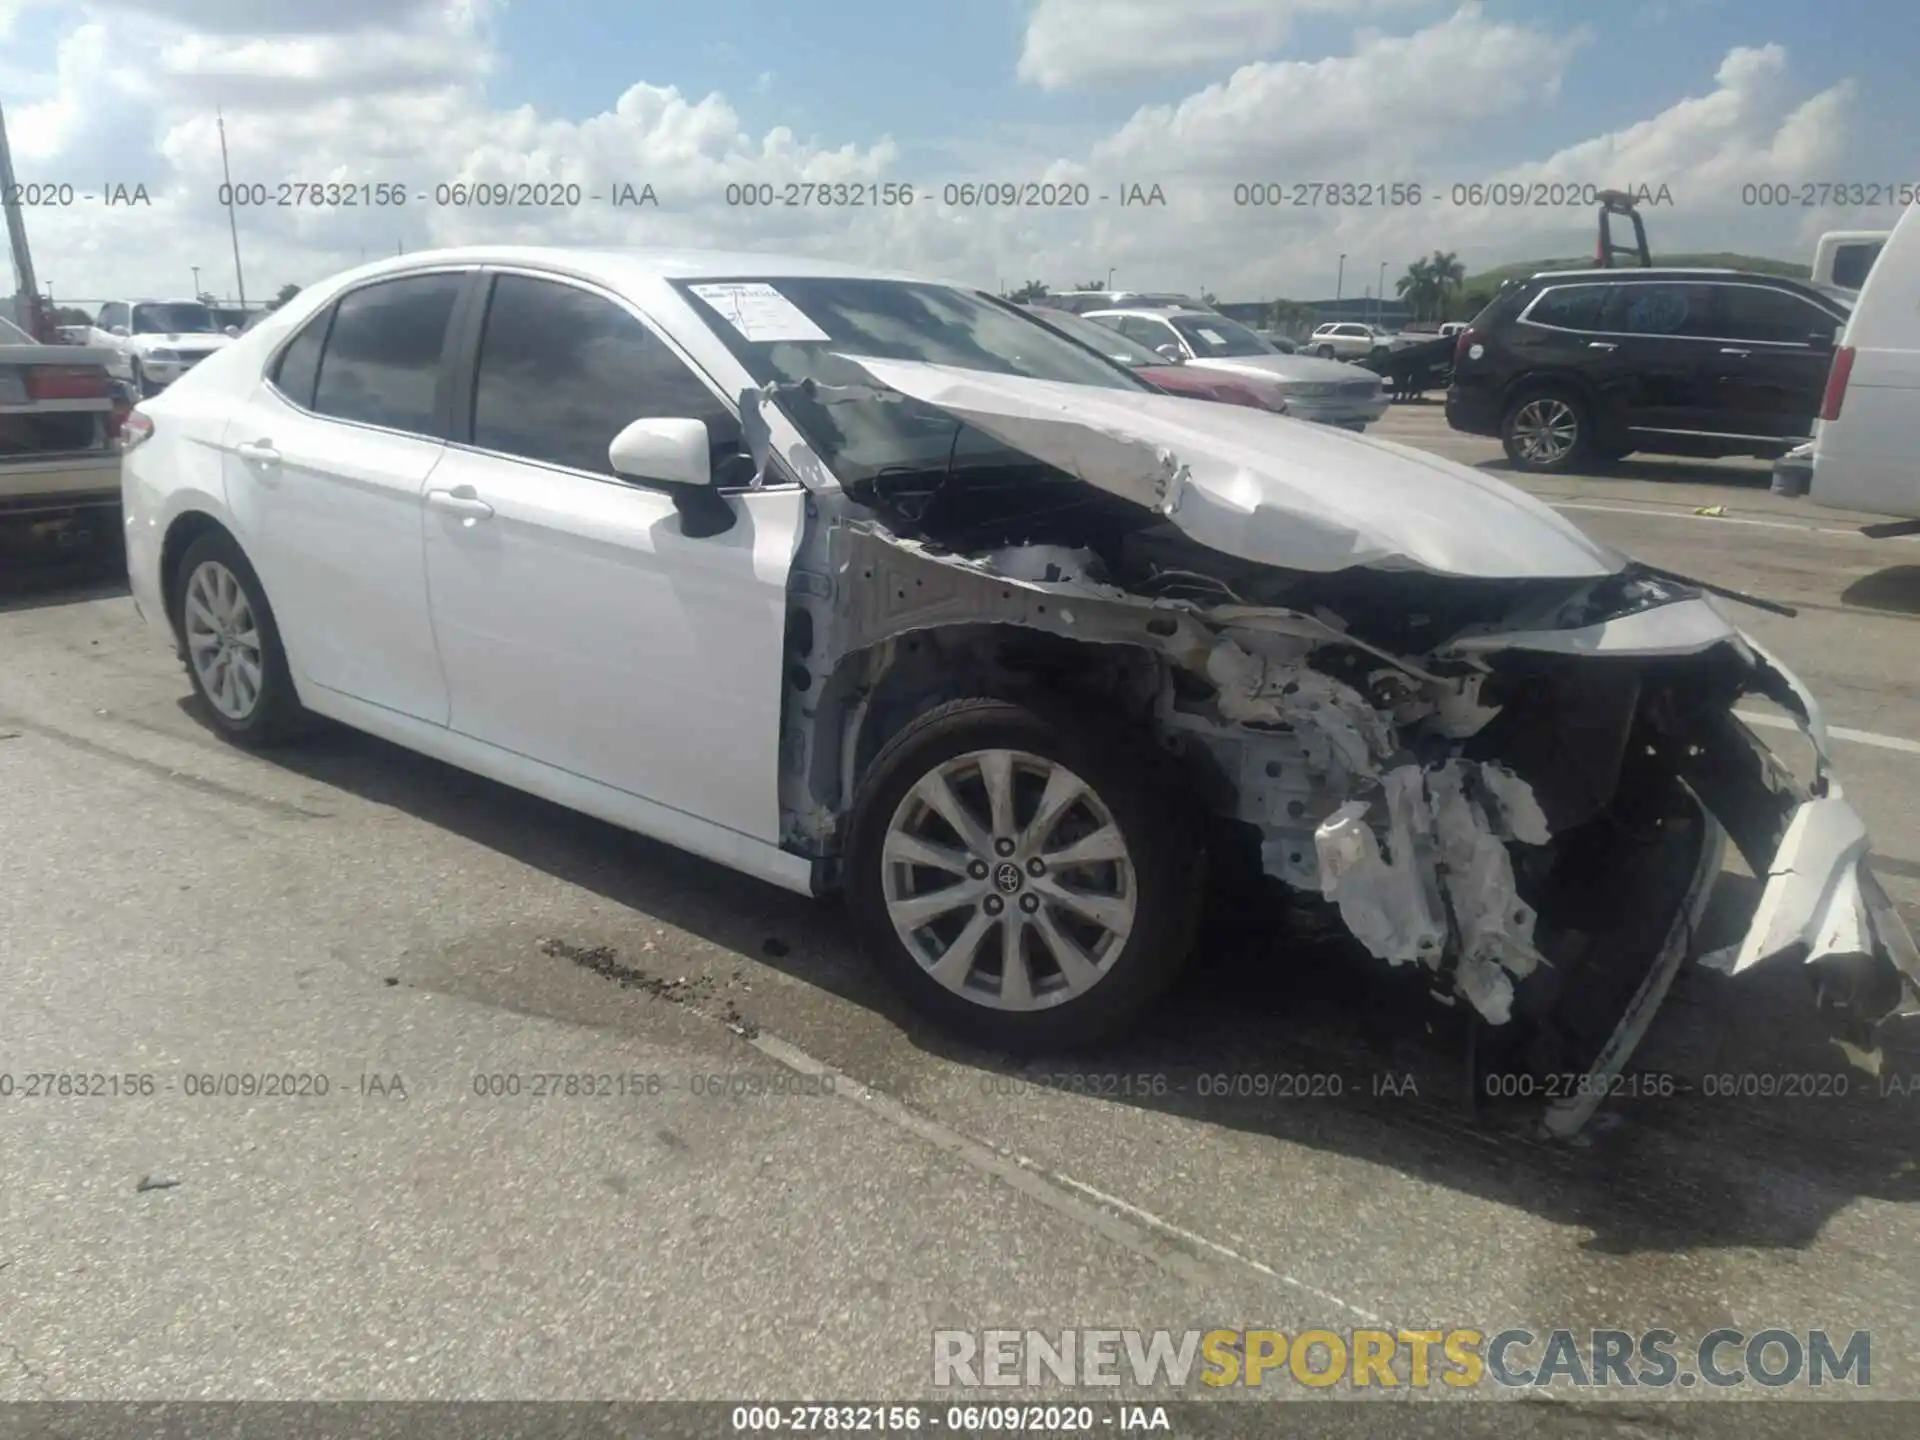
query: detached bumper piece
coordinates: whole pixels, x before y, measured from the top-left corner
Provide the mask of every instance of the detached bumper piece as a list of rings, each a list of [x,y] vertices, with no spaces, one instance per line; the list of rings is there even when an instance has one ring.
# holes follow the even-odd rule
[[[1835,1029],[1835,1038],[1863,1068],[1876,1072],[1879,1064],[1875,1035],[1882,1022],[1895,1016],[1920,1013],[1920,952],[1871,868],[1865,825],[1849,803],[1836,794],[1806,801],[1795,811],[1777,850],[1749,933],[1724,967],[1735,977],[1763,964],[1801,962],[1809,968],[1820,1008]]]

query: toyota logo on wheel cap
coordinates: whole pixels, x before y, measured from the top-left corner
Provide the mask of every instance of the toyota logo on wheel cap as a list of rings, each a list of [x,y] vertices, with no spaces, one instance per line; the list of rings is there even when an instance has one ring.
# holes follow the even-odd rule
[[[1006,894],[1013,894],[1021,889],[1023,882],[1022,874],[1018,866],[1009,861],[997,865],[994,874],[994,882],[998,890]]]

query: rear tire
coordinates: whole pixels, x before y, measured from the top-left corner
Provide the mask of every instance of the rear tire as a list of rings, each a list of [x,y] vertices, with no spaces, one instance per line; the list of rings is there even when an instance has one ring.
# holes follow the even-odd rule
[[[1592,452],[1592,423],[1584,400],[1570,390],[1557,387],[1543,387],[1524,390],[1509,402],[1502,421],[1501,436],[1508,458],[1515,468],[1530,473],[1567,473],[1586,461]]]
[[[1204,850],[1153,756],[1102,732],[1097,721],[1052,707],[973,697],[943,704],[913,721],[882,748],[862,781],[849,833],[846,895],[865,950],[911,1003],[943,1030],[989,1049],[1029,1055],[1090,1045],[1124,1032],[1172,985],[1193,945],[1204,888]]]
[[[317,727],[317,718],[300,706],[270,605],[259,578],[238,543],[224,531],[208,531],[190,543],[173,578],[168,604],[191,683],[216,729],[228,739],[248,748],[267,748],[299,739]]]

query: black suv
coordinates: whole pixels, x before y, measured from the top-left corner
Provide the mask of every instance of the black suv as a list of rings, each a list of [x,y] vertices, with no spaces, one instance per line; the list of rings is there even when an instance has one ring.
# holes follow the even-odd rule
[[[1517,469],[1556,473],[1640,451],[1693,456],[1750,455],[1774,459],[1808,438],[1820,406],[1837,335],[1850,314],[1846,301],[1803,281],[1736,271],[1643,268],[1550,272],[1510,285],[1458,337],[1445,414],[1457,431],[1499,436]]]

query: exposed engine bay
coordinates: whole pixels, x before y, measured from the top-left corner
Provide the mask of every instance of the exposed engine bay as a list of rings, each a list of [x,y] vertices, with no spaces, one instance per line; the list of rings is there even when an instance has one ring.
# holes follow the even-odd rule
[[[792,571],[782,798],[789,847],[832,863],[865,761],[904,719],[947,696],[1028,686],[1076,696],[1155,741],[1179,782],[1268,877],[1327,906],[1378,963],[1424,969],[1442,1003],[1465,1003],[1529,1065],[1608,1078],[1622,1071],[1679,969],[1691,958],[1737,975],[1758,965],[1797,965],[1848,1058],[1871,1070],[1881,1023],[1920,1010],[1920,955],[1869,866],[1865,830],[1829,772],[1824,722],[1811,696],[1698,586],[1626,560],[1570,577],[1436,574],[1403,561],[1294,567],[1235,554],[1194,538],[1237,504],[1257,522],[1265,494],[1236,493],[1231,473],[1207,492],[1202,523],[1182,525],[1180,511],[1205,479],[1176,451],[1035,403],[1014,383],[954,411],[1034,456],[1032,465],[890,476],[809,496],[810,520]],[[1730,841],[1763,885],[1752,923],[1739,946],[1703,957],[1695,935]],[[1811,778],[1799,781],[1733,713],[1743,695],[1774,701],[1797,722],[1813,750]],[[1606,1088],[1597,1084],[1553,1104],[1546,1127],[1562,1137],[1582,1128]],[[938,405],[937,367],[869,365],[878,379]],[[1157,499],[1127,490],[1134,476],[1157,476]]]

